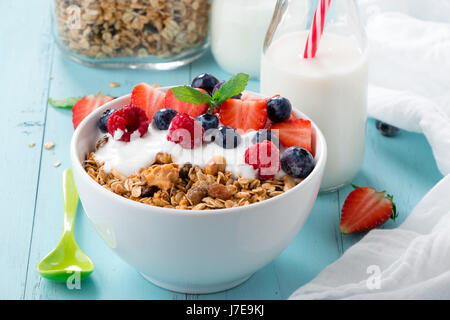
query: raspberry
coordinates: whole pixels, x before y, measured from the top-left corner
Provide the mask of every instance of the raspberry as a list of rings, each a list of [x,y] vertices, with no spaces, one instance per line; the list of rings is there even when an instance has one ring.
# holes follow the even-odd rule
[[[167,140],[179,144],[186,149],[192,149],[195,147],[202,145],[203,142],[204,130],[200,122],[196,121],[186,113],[176,114],[172,121],[167,138]]]
[[[128,142],[130,141],[130,138],[135,136],[135,132],[139,132],[139,138],[146,134],[148,130],[149,122],[144,110],[139,107],[133,106],[126,106],[114,112],[109,118],[107,123],[108,131],[114,138],[116,140]]]
[[[252,165],[254,169],[258,170],[258,173],[261,179],[269,179],[274,178],[276,174],[280,171],[280,154],[278,148],[270,141],[266,140],[256,144],[248,148],[245,153],[245,163]]]

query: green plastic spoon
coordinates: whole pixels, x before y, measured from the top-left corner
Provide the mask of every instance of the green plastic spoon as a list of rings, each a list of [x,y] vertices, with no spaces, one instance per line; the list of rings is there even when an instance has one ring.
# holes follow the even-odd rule
[[[40,274],[45,278],[53,281],[64,282],[76,272],[79,272],[80,280],[87,277],[94,271],[94,265],[87,255],[83,253],[76,243],[73,232],[74,228],[74,224],[77,208],[79,198],[74,181],[72,169],[66,169],[63,174],[63,189],[64,211],[64,217],[63,234],[56,248],[52,251],[38,264],[37,269]]]

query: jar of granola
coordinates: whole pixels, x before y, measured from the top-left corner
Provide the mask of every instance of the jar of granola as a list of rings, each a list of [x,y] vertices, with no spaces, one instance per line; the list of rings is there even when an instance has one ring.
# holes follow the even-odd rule
[[[105,67],[158,69],[163,70],[175,68],[186,64],[201,56],[208,46],[208,40],[209,0],[54,0],[54,30],[56,42],[66,55],[78,62],[93,66]]]

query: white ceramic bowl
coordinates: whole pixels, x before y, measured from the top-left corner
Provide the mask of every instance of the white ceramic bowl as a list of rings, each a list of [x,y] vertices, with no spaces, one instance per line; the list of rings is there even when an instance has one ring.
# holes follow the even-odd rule
[[[316,166],[310,175],[296,187],[274,198],[258,203],[242,207],[209,211],[193,211],[163,208],[146,205],[119,196],[97,184],[84,170],[82,164],[87,153],[95,149],[97,133],[97,120],[106,109],[117,109],[130,103],[130,94],[109,102],[85,118],[75,131],[71,143],[71,158],[75,180],[85,212],[99,234],[110,247],[125,261],[135,268],[147,279],[157,285],[170,290],[188,293],[209,293],[228,289],[241,283],[280,254],[297,234],[307,218],[317,196],[326,161],[326,144],[323,135],[314,123],[312,124]],[[308,118],[297,111],[299,117]]]

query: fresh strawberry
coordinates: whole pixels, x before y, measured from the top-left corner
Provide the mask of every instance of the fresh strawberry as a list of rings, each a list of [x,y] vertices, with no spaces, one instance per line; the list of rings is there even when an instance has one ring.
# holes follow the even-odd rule
[[[260,100],[261,98],[261,96],[251,92],[245,91],[242,93],[241,100]]]
[[[393,196],[389,195],[385,196],[386,191],[378,192],[373,188],[369,187],[358,187],[350,193],[346,199],[343,206],[341,216],[340,229],[342,233],[346,234],[366,231],[379,226],[384,223],[390,218],[395,219],[397,216],[396,207],[392,200]]]
[[[155,113],[160,109],[164,108],[164,102],[165,94],[164,92],[145,83],[138,84],[133,89],[131,97],[131,105],[140,107],[145,111],[148,118],[149,122],[151,122]]]
[[[226,126],[230,126],[236,129],[244,131],[253,130],[258,130],[264,128],[267,120],[267,111],[265,99],[250,99],[246,100],[232,99],[228,99],[221,104],[219,117],[222,124]]]
[[[164,102],[164,107],[172,109],[180,113],[185,113],[194,118],[207,112],[208,104],[203,104],[197,105],[179,100],[176,98],[171,89],[169,89],[166,94]],[[197,89],[203,92],[207,92],[202,89]]]
[[[261,179],[270,179],[274,178],[276,174],[280,171],[280,154],[278,148],[270,141],[266,140],[250,147],[246,150],[244,155],[245,163],[253,166],[254,169],[257,170],[259,175]]]
[[[94,110],[98,108],[104,104],[114,99],[114,98],[108,95],[104,96],[100,91],[97,95],[92,94],[84,97],[78,100],[74,105],[72,109],[73,114],[72,118],[74,129],[76,129],[82,120]]]
[[[242,93],[241,100],[245,101],[250,100],[263,100],[266,102],[275,97],[279,97],[280,96],[279,94],[269,97],[265,98],[261,98],[261,96],[257,94],[250,92],[245,91]]]
[[[272,122],[269,118],[266,123],[264,128],[267,129],[271,129],[272,127],[275,123],[276,122]],[[287,120],[296,120],[296,118],[293,112],[292,111],[290,118]]]
[[[309,120],[299,119],[294,120],[289,120],[279,123],[275,123],[271,126],[271,130],[279,130],[278,135],[281,145],[287,148],[294,146],[303,147],[312,153],[312,136],[311,123]]]

